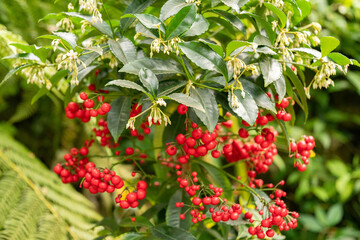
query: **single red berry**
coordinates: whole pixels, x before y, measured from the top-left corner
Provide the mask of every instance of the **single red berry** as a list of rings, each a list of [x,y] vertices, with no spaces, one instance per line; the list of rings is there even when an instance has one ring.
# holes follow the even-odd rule
[[[183,220],[185,219],[185,214],[180,214],[180,219]]]
[[[168,145],[166,151],[165,151],[168,155],[172,156],[176,154],[177,152],[177,148],[176,147],[172,145]]]
[[[251,212],[246,212],[245,215],[246,220],[247,219],[251,219],[253,215],[252,214]]]
[[[265,116],[261,116],[257,119],[257,123],[262,126],[265,126],[268,122],[268,118]]]
[[[272,237],[275,235],[275,231],[273,229],[269,229],[266,233],[267,236],[271,238]]]
[[[201,201],[202,202],[200,198],[198,197],[194,197],[192,201],[193,204],[196,205],[200,205]]]
[[[101,106],[101,110],[106,113],[108,113],[111,109],[111,107],[109,103],[103,103]]]
[[[244,128],[240,128],[238,132],[239,136],[242,138],[247,138],[249,135],[248,131]]]
[[[133,192],[129,193],[126,197],[127,201],[130,203],[132,203],[136,201],[137,199],[137,195]]]
[[[211,153],[212,157],[217,158],[221,157],[220,156],[220,151],[216,150],[213,150]]]
[[[281,109],[282,108],[284,108],[288,107],[289,103],[288,99],[287,98],[283,98],[280,104]]]
[[[188,112],[188,107],[186,105],[182,104],[180,104],[177,109],[177,112],[182,115],[186,114],[187,110]]]
[[[296,67],[293,65],[291,65],[291,70],[294,71],[296,70]]]
[[[136,219],[137,218],[133,217],[132,216],[131,221],[135,222],[133,221],[136,221]]]
[[[147,188],[147,183],[145,181],[141,180],[137,183],[137,189],[141,189],[146,190]]]
[[[137,199],[140,200],[144,199],[146,196],[146,191],[142,189],[138,189],[136,195],[137,193]]]
[[[134,153],[134,149],[131,147],[129,147],[125,149],[126,156],[127,155],[132,155]]]
[[[298,171],[303,172],[307,169],[307,168],[306,164],[301,164],[297,167]]]
[[[60,174],[63,169],[61,165],[62,164],[58,164],[53,168],[55,169],[53,169],[56,174]]]
[[[176,139],[177,143],[182,145],[183,144],[185,143],[186,139],[186,137],[182,134],[178,134],[176,137]]]
[[[88,98],[86,93],[85,92],[81,92],[80,94],[80,98],[83,100],[86,100]]]

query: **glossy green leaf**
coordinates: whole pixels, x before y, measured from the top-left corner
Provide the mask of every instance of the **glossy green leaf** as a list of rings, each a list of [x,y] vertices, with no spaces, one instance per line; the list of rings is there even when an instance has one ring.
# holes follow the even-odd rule
[[[126,80],[113,80],[109,82],[104,86],[115,86],[128,88],[133,89],[146,93],[146,90],[144,88],[137,84],[133,82]]]
[[[186,95],[187,94],[177,93],[173,93],[171,94],[166,96],[162,96],[162,98],[167,99],[171,99],[182,104],[186,105],[186,106],[194,108],[202,112],[206,112],[205,111],[203,107],[204,106],[199,105],[199,104],[195,99],[191,97]]]
[[[344,66],[352,63],[351,60],[342,54],[337,52],[333,52],[329,54],[328,53],[328,57],[336,63],[342,66]]]
[[[132,0],[131,2],[126,8],[123,14],[127,14],[132,13],[130,14],[140,13],[144,11],[145,9],[153,3],[156,1],[154,0]],[[124,33],[128,28],[134,20],[133,18],[123,18],[122,20],[121,18],[120,24],[121,32]]]
[[[187,3],[183,0],[168,0],[170,1],[166,1],[166,2],[162,7],[160,13],[160,20],[164,21],[170,17],[178,13],[184,7],[189,5],[189,3]]]
[[[344,212],[343,211],[343,207],[341,203],[334,204],[336,205],[331,206],[327,213],[327,217],[326,217],[328,225],[330,226],[334,226],[338,224],[342,220]]]
[[[90,23],[91,25],[102,33],[112,38],[113,36],[113,34],[111,28],[105,21],[101,21],[93,22],[92,19],[93,17],[89,15],[85,15],[75,12],[66,12],[63,14],[65,14],[69,16],[78,17]]]
[[[240,117],[245,121],[251,125],[253,125],[255,122],[258,115],[258,108],[256,103],[254,99],[248,92],[244,91],[245,95],[244,99],[242,96],[241,90],[235,90],[232,94],[231,90],[228,95],[228,102],[231,109]],[[238,106],[236,107],[231,103],[236,100],[233,99],[235,98],[236,99],[237,97],[237,104]],[[232,95],[234,94],[235,96]]]
[[[123,63],[124,65],[137,59],[136,53],[136,49],[133,43],[128,39],[124,37],[125,38],[121,38],[117,41],[110,39],[109,39],[108,43],[111,51],[117,59]]]
[[[183,34],[183,37],[196,36],[200,35],[207,31],[209,27],[210,24],[209,23],[203,15],[197,13],[195,21],[190,28],[190,29]]]
[[[260,69],[264,78],[264,82],[265,86],[266,87],[275,81],[281,78],[283,69],[281,63],[277,60],[273,58],[266,56],[261,60],[259,65],[260,67]]]
[[[220,73],[224,76],[227,81],[228,79],[228,73],[226,64],[222,57],[220,56],[208,46],[206,44],[199,42],[182,42],[184,43],[179,43],[179,46],[182,52],[193,62],[198,66],[201,68],[206,69],[211,71],[215,71]]]
[[[149,69],[155,74],[179,74],[177,73],[183,74],[183,73],[182,69],[178,63],[173,60],[169,59],[156,59],[142,58],[144,59],[139,59],[128,63],[123,66],[119,71],[120,72],[124,72],[133,74],[137,75],[142,67]]]
[[[240,12],[240,8],[244,6],[248,1],[249,3],[249,0],[221,0],[224,4],[230,7],[238,13]]]
[[[175,204],[178,202],[182,202],[182,192],[179,188],[171,198],[168,204],[165,216],[167,226],[178,227],[180,227],[180,223],[181,219],[179,217],[181,213],[181,208],[176,207]]]
[[[152,227],[151,230],[153,236],[166,240],[196,240],[196,239],[192,234],[185,230],[180,228],[163,225],[157,225],[159,226]]]
[[[196,161],[197,164],[201,166],[206,170],[216,186],[222,186],[223,190],[223,196],[229,200],[230,200],[230,202],[233,197],[233,193],[231,183],[228,178],[223,172],[224,171],[216,166],[215,166],[204,161]]]
[[[21,59],[34,61],[41,62],[41,59],[39,57],[32,53],[18,53],[20,54],[15,54],[8,56],[7,56],[1,59]]]
[[[216,101],[215,96],[213,91],[209,89],[205,89],[195,88],[196,89],[191,89],[190,94],[190,96],[194,98],[198,103],[202,105],[205,111],[206,112],[195,111],[195,113],[199,118],[205,125],[209,131],[210,133],[214,130],[219,118],[219,112],[218,105]]]
[[[304,87],[300,80],[294,72],[288,67],[286,69],[286,76],[290,79],[292,83],[295,87],[300,98],[301,102],[301,106],[305,114],[305,120],[307,119],[308,115],[308,111],[307,98],[305,92]]]
[[[245,41],[234,40],[229,43],[228,44],[226,47],[226,56],[228,56],[234,51],[239,48],[243,49],[244,47],[251,46],[251,43],[250,43],[246,41]]]
[[[215,9],[210,11],[213,12],[221,16],[230,23],[236,28],[241,31],[241,32],[245,34],[245,26],[239,18],[233,14],[225,11],[223,11],[225,10]]]
[[[281,28],[284,28],[286,25],[287,21],[287,17],[285,13],[281,10],[277,8],[277,7],[270,3],[264,3],[265,7],[272,11],[272,12],[276,14],[276,15],[279,19],[281,24]]]
[[[133,232],[127,232],[129,233],[124,233],[116,237],[116,240],[142,240],[144,237],[144,235],[139,233]]]
[[[11,45],[16,47],[17,48],[22,50],[27,53],[32,53],[38,57],[40,58],[41,62],[45,63],[50,51],[50,49],[42,47],[38,47],[37,45],[26,45],[18,43],[13,43],[9,45]]]
[[[121,96],[115,100],[111,103],[111,109],[107,116],[107,122],[109,130],[115,141],[116,142],[125,128],[129,118],[131,109],[131,98],[128,96]]]
[[[326,56],[331,52],[336,49],[340,42],[339,40],[333,37],[329,36],[325,37],[320,38],[320,46],[322,57]]]
[[[161,81],[159,87],[159,96],[168,95],[173,92],[177,90],[182,87],[184,87],[187,83],[187,82],[179,80],[170,80],[166,81]]]
[[[123,218],[120,221],[118,225],[118,226],[125,227],[134,227],[138,226],[145,227],[152,227],[153,225],[149,220],[149,219],[143,216],[136,216],[134,221],[131,220],[131,217]]]
[[[158,29],[158,25],[160,26],[160,30],[163,32],[165,32],[165,26],[163,22],[156,17],[150,14],[127,14],[123,16],[122,17],[122,18],[131,17],[136,17],[142,25],[143,25],[148,29]]]
[[[77,45],[76,40],[77,42],[77,38],[75,34],[67,32],[53,32],[54,35],[66,41],[71,47],[71,48],[75,49]]]
[[[310,1],[306,0],[296,0],[297,6],[299,7],[300,11],[299,11],[301,14],[294,15],[293,18],[293,24],[296,25],[299,23],[308,16],[311,12],[312,6]]]
[[[179,37],[180,36],[190,29],[194,22],[195,22],[196,14],[196,8],[195,4],[193,4],[183,8],[176,14],[167,27],[166,31],[166,35],[165,39],[171,39],[175,37]]]
[[[275,105],[264,91],[256,84],[250,81],[245,79],[241,79],[242,84],[245,91],[249,93],[253,98],[258,106],[266,109],[275,113],[276,113]]]
[[[39,65],[36,63],[30,63],[32,64],[27,64],[21,65],[12,69],[8,72],[4,78],[0,83],[0,87],[10,79],[13,75],[19,71],[28,67],[34,66],[35,65]]]
[[[199,39],[199,41],[204,43],[213,49],[219,56],[223,56],[224,54],[223,48],[214,42],[206,39]]]
[[[150,70],[146,68],[142,68],[139,72],[139,76],[140,80],[145,88],[150,92],[151,92],[154,97],[156,98],[159,87],[159,82],[155,74]]]
[[[321,52],[318,51],[314,49],[310,48],[292,48],[291,51],[295,51],[309,54],[313,56],[318,59],[321,58]]]
[[[278,95],[280,100],[283,99],[286,93],[286,84],[284,76],[282,75],[279,79],[273,82],[273,84]]]

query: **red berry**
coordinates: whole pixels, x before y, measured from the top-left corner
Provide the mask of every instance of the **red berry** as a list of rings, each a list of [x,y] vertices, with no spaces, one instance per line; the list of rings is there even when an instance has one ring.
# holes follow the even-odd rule
[[[53,169],[56,174],[60,174],[63,169],[61,165],[62,164],[58,164],[53,168],[55,169]]]
[[[140,200],[144,199],[146,195],[146,191],[142,189],[138,189],[136,195],[137,193],[137,199]]]
[[[193,204],[196,205],[200,205],[201,201],[202,202],[200,198],[198,197],[194,197],[192,201]]]
[[[129,147],[125,149],[126,156],[127,155],[132,155],[134,153],[134,149],[131,147]]]
[[[307,168],[306,164],[301,164],[297,167],[298,171],[303,172],[307,169]]]
[[[211,153],[212,157],[217,158],[221,157],[220,156],[220,152],[217,150],[213,150]]]
[[[251,219],[253,215],[252,214],[251,212],[246,212],[245,215],[246,220],[247,219]]]
[[[288,107],[289,103],[288,99],[287,98],[283,98],[280,104],[279,104],[281,108],[285,108]]]
[[[141,180],[137,183],[137,189],[141,189],[146,190],[147,188],[147,183],[145,181]]]
[[[136,201],[137,199],[137,195],[133,192],[129,193],[126,197],[127,201],[130,203],[132,203]]]
[[[271,238],[272,237],[275,235],[275,231],[273,229],[269,229],[266,233],[267,236]]]
[[[249,135],[248,131],[244,128],[240,128],[238,132],[239,136],[242,138],[247,138]]]
[[[101,110],[106,113],[108,113],[111,109],[111,107],[109,103],[103,103],[101,106]]]
[[[257,123],[262,126],[265,126],[268,122],[268,118],[265,116],[261,116],[257,119]]]
[[[171,156],[175,155],[177,152],[177,148],[176,147],[172,145],[168,145],[166,151],[167,154]]]
[[[188,112],[188,107],[186,105],[182,104],[180,104],[177,109],[177,112],[182,115],[186,114],[187,110]]]
[[[80,97],[82,100],[86,100],[87,98],[87,94],[84,92],[82,92],[80,93]]]
[[[212,205],[217,205],[220,201],[221,200],[217,197],[212,197],[211,202]]]
[[[178,134],[176,137],[176,139],[177,143],[182,145],[183,144],[185,143],[186,139],[186,137],[182,134]]]

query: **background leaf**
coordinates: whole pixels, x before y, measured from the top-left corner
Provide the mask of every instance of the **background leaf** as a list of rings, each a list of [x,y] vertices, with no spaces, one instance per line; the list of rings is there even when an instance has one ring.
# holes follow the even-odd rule
[[[107,121],[109,130],[115,141],[116,142],[121,134],[123,130],[124,130],[129,118],[131,109],[131,98],[128,96],[122,96],[114,100],[111,104],[111,109],[108,114],[107,117]]]

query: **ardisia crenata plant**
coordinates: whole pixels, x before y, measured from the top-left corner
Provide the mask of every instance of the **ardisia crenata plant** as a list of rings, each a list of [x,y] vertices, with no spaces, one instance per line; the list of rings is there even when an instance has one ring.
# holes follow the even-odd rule
[[[133,0],[127,5],[121,1],[93,0],[73,0],[68,6],[68,11],[43,17],[42,21],[58,20],[56,32],[40,37],[53,40],[49,46],[13,44],[20,52],[7,58],[17,59],[17,65],[5,78],[2,84],[18,71],[27,76],[28,82],[41,87],[33,102],[50,91],[65,102],[65,114],[67,118],[88,124],[92,129],[91,137],[79,148],[72,148],[64,157],[64,163],[57,164],[54,169],[64,183],[74,183],[94,194],[112,194],[115,204],[122,209],[133,208],[131,222],[119,221],[136,232],[123,234],[121,239],[210,239],[221,236],[231,239],[246,239],[252,236],[262,239],[281,238],[281,232],[297,228],[299,214],[286,206],[286,192],[282,190],[285,181],[270,183],[263,179],[271,167],[279,149],[289,154],[289,163],[299,172],[305,171],[314,154],[315,138],[305,135],[300,139],[292,139],[287,129],[295,120],[295,110],[303,109],[307,118],[307,101],[311,95],[311,88],[327,88],[335,83],[330,79],[338,70],[345,73],[349,65],[360,63],[334,51],[340,41],[330,36],[318,37],[322,26],[317,23],[308,23],[306,19],[311,10],[310,2],[303,0],[168,0]],[[132,177],[125,179],[119,172],[119,166],[133,165]],[[103,237],[118,236],[124,232],[106,228],[99,234]],[[105,147],[104,156],[92,155],[93,145]]]

